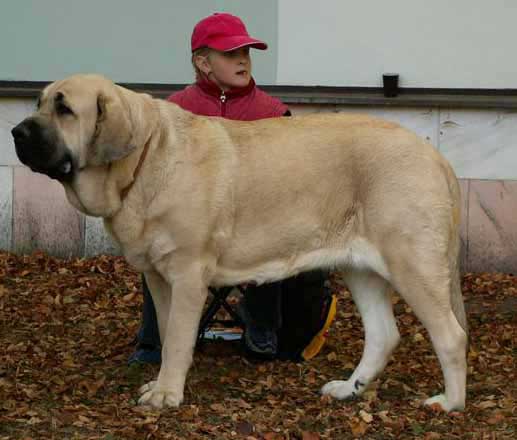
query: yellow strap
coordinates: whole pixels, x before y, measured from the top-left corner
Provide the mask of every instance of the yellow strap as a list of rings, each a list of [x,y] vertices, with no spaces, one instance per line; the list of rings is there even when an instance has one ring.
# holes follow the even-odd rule
[[[337,299],[336,295],[332,295],[332,299],[324,326],[322,328],[302,352],[302,356],[304,360],[308,360],[312,358],[317,354],[318,354],[325,342],[326,338],[326,334],[330,326],[334,319],[336,314],[337,304]]]

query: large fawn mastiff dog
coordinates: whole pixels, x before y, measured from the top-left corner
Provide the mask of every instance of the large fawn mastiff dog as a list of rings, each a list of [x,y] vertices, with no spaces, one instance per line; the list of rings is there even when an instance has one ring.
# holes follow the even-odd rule
[[[360,312],[365,329],[365,348],[359,364],[349,379],[328,382],[321,392],[342,399],[360,394],[386,365],[399,340],[388,287],[399,292],[428,330],[443,370],[446,393],[427,399],[426,404],[438,404],[447,411],[465,408],[467,325],[460,285],[458,262],[459,249],[460,191],[453,170],[436,149],[397,124],[361,115],[331,114],[242,122],[193,115],[170,103],[125,89],[97,75],[77,75],[48,85],[41,94],[37,110],[12,130],[18,158],[33,170],[62,182],[70,203],[87,215],[104,217],[105,225],[120,245],[127,260],[146,277],[156,306],[163,349],[159,378],[142,387],[139,403],[156,407],[178,406],[182,402],[186,377],[192,358],[198,325],[209,286],[235,285],[246,282],[266,283],[317,268],[340,269]]]

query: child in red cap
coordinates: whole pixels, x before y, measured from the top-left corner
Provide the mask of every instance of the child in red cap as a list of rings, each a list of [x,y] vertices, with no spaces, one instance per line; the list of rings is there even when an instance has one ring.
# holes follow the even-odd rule
[[[201,20],[194,28],[191,40],[192,61],[196,74],[196,82],[183,90],[169,96],[168,100],[195,114],[209,116],[218,116],[236,120],[252,120],[291,115],[288,107],[277,99],[268,95],[256,86],[251,74],[252,68],[250,53],[250,47],[262,50],[268,49],[266,43],[250,37],[243,22],[237,17],[227,13],[216,13]],[[259,286],[248,286],[240,310],[246,324],[244,339],[245,345],[249,352],[263,358],[274,358],[278,353],[277,333],[281,326],[282,295],[289,296],[296,295],[298,303],[301,295],[319,303],[319,298],[327,294],[324,285],[325,278],[322,272],[311,272],[285,281]],[[137,336],[138,348],[128,362],[160,362],[160,342],[154,306],[147,286],[143,278],[144,302],[142,325]]]
[[[264,50],[268,47],[264,42],[250,37],[243,23],[238,17],[225,13],[216,13],[202,20],[195,26],[191,40],[193,65],[196,72],[196,83],[177,93],[170,96],[168,100],[195,114],[210,116],[219,116],[237,120],[254,120],[290,114],[287,106],[277,99],[270,96],[257,87],[251,75],[252,64],[249,52],[251,47]]]

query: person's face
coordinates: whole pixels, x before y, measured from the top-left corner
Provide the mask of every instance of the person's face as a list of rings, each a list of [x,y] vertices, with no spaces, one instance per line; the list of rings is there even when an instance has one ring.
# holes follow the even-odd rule
[[[211,50],[208,56],[203,59],[200,68],[205,74],[224,91],[234,88],[246,87],[249,83],[251,79],[251,68],[250,47],[244,47],[228,52],[222,52]]]

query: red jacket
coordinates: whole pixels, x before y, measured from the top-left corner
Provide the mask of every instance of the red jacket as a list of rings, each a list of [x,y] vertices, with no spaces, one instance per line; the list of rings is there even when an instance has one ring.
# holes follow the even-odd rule
[[[288,112],[288,107],[279,100],[269,95],[257,87],[253,79],[252,79],[247,87],[234,89],[224,92],[213,82],[206,80],[200,80],[194,84],[187,87],[183,90],[170,95],[167,100],[177,104],[184,109],[198,115],[211,116],[218,116],[236,120],[250,121],[260,119],[282,116]]]

